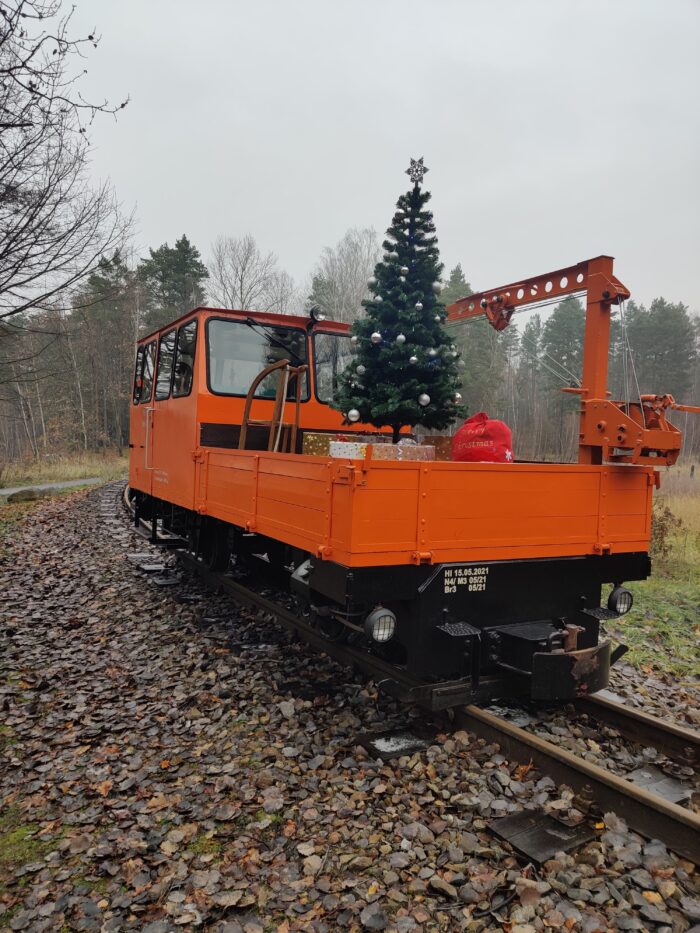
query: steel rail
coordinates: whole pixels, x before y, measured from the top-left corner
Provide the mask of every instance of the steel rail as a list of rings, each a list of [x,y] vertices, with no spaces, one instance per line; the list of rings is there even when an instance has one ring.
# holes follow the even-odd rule
[[[585,698],[580,698],[575,701],[575,708],[580,713],[584,713],[593,719],[610,725],[628,739],[637,743],[654,747],[669,758],[696,770],[700,770],[700,733],[670,721],[664,721],[648,713],[630,708],[615,700],[596,695]]]
[[[180,562],[184,567],[201,577],[206,584],[213,588],[219,588],[232,596],[236,602],[272,615],[284,625],[298,633],[303,639],[326,654],[344,663],[356,664],[372,675],[375,679],[395,681],[407,690],[411,690],[422,683],[382,659],[341,643],[330,641],[290,610],[248,588],[219,572],[211,570],[191,553],[180,551],[177,556]]]
[[[700,865],[700,816],[693,812],[635,785],[621,777],[580,758],[568,751],[516,726],[481,708],[470,705],[455,710],[455,718],[459,726],[492,743],[497,743],[506,756],[526,763],[530,761],[539,769],[559,782],[564,783],[592,798],[601,809],[613,811],[624,819],[630,828],[646,837],[660,839],[669,849]]]
[[[178,560],[188,570],[199,575],[209,587],[226,591],[237,603],[266,612],[287,628],[295,632],[301,639],[345,666],[356,667],[374,679],[380,689],[403,702],[414,703],[433,712],[454,707],[456,702],[463,702],[465,684],[459,681],[427,682],[384,660],[376,655],[345,643],[331,641],[292,611],[265,597],[218,571],[211,570],[190,552],[179,550],[177,554]],[[491,682],[485,678],[482,683],[488,688]],[[455,701],[455,695],[461,698]]]
[[[178,560],[187,570],[200,576],[208,587],[227,591],[238,603],[266,612],[287,628],[292,630],[304,641],[342,664],[359,668],[375,680],[382,690],[404,702],[412,702],[434,711],[453,707],[456,695],[462,703],[467,684],[460,681],[429,683],[408,673],[400,668],[371,653],[343,643],[331,641],[293,612],[235,581],[223,573],[210,569],[191,551],[179,548],[176,552]],[[153,523],[140,518],[138,530],[149,542],[162,547],[173,547],[173,539],[167,537],[153,539]],[[134,508],[129,498],[129,487],[125,486],[122,498],[125,510],[133,517]],[[487,679],[482,682],[488,687],[489,683]]]

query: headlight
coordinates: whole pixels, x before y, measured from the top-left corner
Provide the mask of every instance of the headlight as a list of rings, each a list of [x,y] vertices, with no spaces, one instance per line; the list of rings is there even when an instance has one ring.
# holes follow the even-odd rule
[[[396,627],[396,615],[391,611],[382,607],[377,607],[368,615],[365,621],[364,626],[367,636],[379,643],[384,643],[388,641],[393,637]]]
[[[631,592],[622,586],[615,586],[611,592],[608,599],[608,608],[620,615],[626,614],[631,608],[633,604],[633,597]]]

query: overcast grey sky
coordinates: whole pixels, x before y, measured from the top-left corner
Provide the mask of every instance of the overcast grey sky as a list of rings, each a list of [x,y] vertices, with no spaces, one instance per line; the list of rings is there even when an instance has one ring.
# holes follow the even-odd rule
[[[448,269],[460,260],[474,288],[488,288],[604,253],[615,255],[617,273],[641,302],[661,295],[700,311],[700,105],[700,0],[255,0],[77,0],[76,24],[100,32],[103,42],[87,63],[86,91],[116,100],[129,93],[132,101],[117,121],[98,119],[92,131],[95,177],[110,177],[125,207],[136,206],[140,251],[187,233],[206,258],[215,235],[252,233],[298,281],[307,278],[322,247],[335,243],[350,226],[388,227],[396,197],[410,185],[404,171],[411,157],[424,156],[443,261]]]

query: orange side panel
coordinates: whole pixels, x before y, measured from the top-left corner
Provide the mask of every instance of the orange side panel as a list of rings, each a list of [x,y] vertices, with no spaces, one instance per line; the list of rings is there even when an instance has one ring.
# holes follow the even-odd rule
[[[648,549],[651,469],[571,464],[478,464],[351,461],[262,452],[206,450],[198,467],[198,510],[351,567],[414,563],[420,554],[431,563],[585,555],[604,552],[641,551]]]
[[[510,547],[558,543],[575,546],[587,543],[595,539],[598,519],[599,474],[568,468],[556,474],[529,464],[526,471],[509,472],[511,464],[486,470],[482,464],[466,473],[455,464],[456,469],[430,471],[425,508],[425,542],[436,548],[450,548],[457,542],[471,543],[480,540],[484,545],[505,544]]]
[[[276,538],[303,549],[315,551],[326,540],[330,524],[331,471],[329,466],[315,458],[247,451],[223,451],[205,450],[199,467],[197,507],[199,511]]]
[[[349,544],[352,552],[369,552],[414,551],[416,547],[418,492],[420,473],[414,464],[383,463],[381,469],[371,468],[362,474],[365,484],[357,487],[352,508],[352,535]],[[401,469],[405,466],[415,467],[410,469]]]
[[[608,518],[609,524],[608,535],[613,543],[633,538],[637,538],[648,542],[651,534],[651,515],[653,484],[650,480],[651,472],[628,467],[621,467],[617,469],[603,468],[603,489],[606,493],[607,504],[602,511]]]

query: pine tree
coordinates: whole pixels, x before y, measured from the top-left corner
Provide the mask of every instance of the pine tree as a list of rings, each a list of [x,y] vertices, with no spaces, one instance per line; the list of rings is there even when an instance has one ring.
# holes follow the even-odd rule
[[[142,260],[137,270],[139,278],[147,287],[147,311],[145,317],[146,329],[154,329],[166,324],[204,302],[205,298],[203,283],[208,276],[208,270],[202,262],[198,249],[184,235],[177,240],[172,248],[166,243],[154,250],[149,250],[150,258]]]
[[[447,427],[461,413],[457,359],[459,355],[444,327],[445,309],[439,297],[441,288],[438,280],[442,271],[432,213],[426,207],[431,193],[421,190],[422,177],[426,170],[421,159],[412,161],[408,173],[415,185],[398,199],[392,223],[383,242],[384,258],[375,266],[374,275],[369,281],[370,298],[362,301],[366,313],[352,325],[352,339],[357,349],[356,356],[341,377],[334,405],[351,422],[360,421],[377,427],[392,426],[395,442],[403,426],[418,425],[435,429]]]
[[[684,401],[689,395],[697,362],[695,343],[694,323],[685,304],[668,302],[663,298],[655,298],[648,309],[630,300],[626,315],[626,322],[638,380],[642,392],[654,393],[669,392],[679,401]],[[630,394],[634,397],[635,387],[630,386]]]
[[[446,306],[462,298],[474,294],[470,284],[466,279],[461,265],[459,262],[450,272],[447,283],[441,294],[441,300]]]
[[[582,374],[583,342],[585,323],[585,312],[579,300],[573,296],[567,296],[556,307],[544,325],[542,337],[542,349],[554,370],[547,368],[546,381],[557,391],[563,386],[574,386],[580,381]],[[577,410],[581,405],[576,397],[561,395]]]

